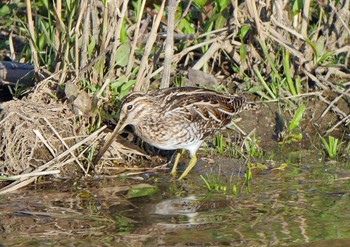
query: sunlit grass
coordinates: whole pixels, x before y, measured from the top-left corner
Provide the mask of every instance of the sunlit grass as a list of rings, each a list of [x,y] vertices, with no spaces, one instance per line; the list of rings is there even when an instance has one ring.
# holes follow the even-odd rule
[[[333,160],[336,159],[341,149],[342,145],[342,143],[338,141],[340,140],[332,136],[328,136],[328,143],[327,141],[324,137],[320,136],[320,138],[323,144],[323,148],[325,149],[326,153],[326,154],[329,158]]]

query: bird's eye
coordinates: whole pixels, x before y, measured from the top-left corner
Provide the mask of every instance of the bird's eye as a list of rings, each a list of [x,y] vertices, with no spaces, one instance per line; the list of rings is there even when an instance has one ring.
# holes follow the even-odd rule
[[[127,108],[128,112],[129,111],[133,109],[133,105],[128,105]]]

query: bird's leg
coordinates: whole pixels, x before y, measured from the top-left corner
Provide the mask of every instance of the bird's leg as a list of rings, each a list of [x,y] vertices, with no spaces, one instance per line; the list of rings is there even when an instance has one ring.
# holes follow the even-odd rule
[[[180,177],[179,180],[180,180],[187,176],[187,175],[192,169],[196,164],[197,163],[197,159],[196,155],[193,155],[191,158],[191,159],[187,167],[183,173]]]
[[[177,170],[177,166],[178,166],[181,155],[182,153],[183,155],[184,150],[183,150],[179,152],[178,151],[174,162],[174,163],[171,173],[172,175],[176,175]]]

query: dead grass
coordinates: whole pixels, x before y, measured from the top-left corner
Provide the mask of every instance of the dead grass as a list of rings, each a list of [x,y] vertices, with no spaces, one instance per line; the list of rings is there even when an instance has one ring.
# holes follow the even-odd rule
[[[1,110],[0,119],[0,174],[1,172],[0,194],[15,190],[33,182],[38,176],[58,174],[62,177],[76,177],[89,174],[90,165],[89,156],[91,149],[95,149],[97,145],[107,135],[102,131],[107,127],[105,126],[88,135],[89,129],[88,119],[79,118],[71,112],[67,104],[52,99],[42,92],[44,90],[40,90],[25,99],[9,101],[0,105]],[[130,156],[134,151],[129,148],[115,142],[113,150],[113,160],[123,160],[122,155]],[[10,184],[9,181],[16,181]]]

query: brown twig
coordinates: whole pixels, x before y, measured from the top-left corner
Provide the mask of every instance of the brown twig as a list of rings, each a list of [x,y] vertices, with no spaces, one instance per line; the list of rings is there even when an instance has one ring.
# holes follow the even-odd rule
[[[165,88],[169,87],[170,81],[171,67],[171,63],[173,54],[174,38],[174,30],[175,14],[177,6],[177,0],[169,0],[168,3],[168,8],[167,31],[167,35],[165,47],[165,52],[164,67],[163,74],[160,86],[160,88]]]

